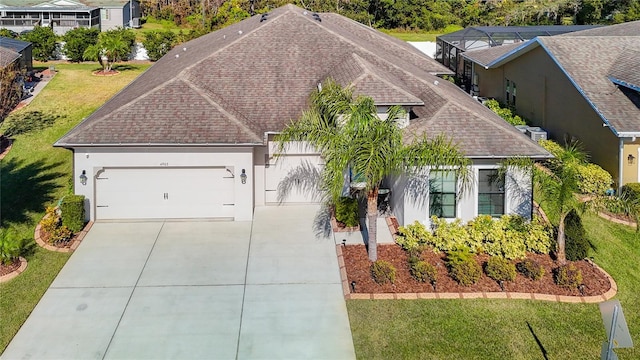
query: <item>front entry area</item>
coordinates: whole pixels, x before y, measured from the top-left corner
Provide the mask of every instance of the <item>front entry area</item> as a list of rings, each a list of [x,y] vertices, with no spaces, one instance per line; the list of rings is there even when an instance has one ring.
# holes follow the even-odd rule
[[[161,167],[157,168],[106,168],[97,173],[95,180],[95,212],[97,220],[134,219],[172,219],[205,218],[226,218],[233,219],[235,202],[233,169],[225,167],[191,167],[185,168]]]

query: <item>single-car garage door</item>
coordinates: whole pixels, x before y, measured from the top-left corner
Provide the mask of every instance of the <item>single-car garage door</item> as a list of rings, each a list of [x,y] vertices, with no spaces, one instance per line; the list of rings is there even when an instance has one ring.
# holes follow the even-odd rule
[[[232,172],[223,167],[214,168],[107,168],[99,174],[96,180],[96,219],[100,220],[113,219],[149,219],[202,218],[234,218],[234,180]]]
[[[315,203],[319,202],[318,189],[311,189],[306,185],[315,182],[323,165],[322,158],[318,155],[281,155],[283,156],[271,158],[265,169],[265,203]],[[291,186],[283,186],[289,190],[279,194],[279,185],[283,182],[287,183]]]

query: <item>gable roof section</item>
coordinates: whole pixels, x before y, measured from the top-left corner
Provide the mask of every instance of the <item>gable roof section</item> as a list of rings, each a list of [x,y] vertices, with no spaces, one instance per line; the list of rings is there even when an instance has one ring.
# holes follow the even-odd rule
[[[609,79],[614,83],[621,86],[627,87],[636,91],[640,91],[640,51],[631,49],[626,49],[613,64],[608,75]]]
[[[21,55],[18,53],[10,49],[0,46],[0,69],[4,68],[8,66],[18,59]]]
[[[489,68],[493,62],[511,53],[516,53],[518,49],[528,43],[516,43],[475,50],[470,51],[466,51],[460,54],[465,58],[468,59],[484,67]]]
[[[265,19],[259,15],[178,46],[62,138],[54,145],[65,147],[90,146],[155,146],[251,145],[264,144],[266,132],[280,132],[288,122],[299,117],[308,104],[308,96],[325,78],[334,77],[342,84],[353,86],[355,92],[373,96],[378,103],[413,104],[418,118],[410,121],[415,127],[431,136],[455,128],[449,135],[460,134],[455,139],[468,156],[510,157],[515,156],[549,157],[546,151],[452,84],[432,75],[438,73],[449,73],[448,69],[424,55],[410,45],[336,14],[319,14],[319,18],[291,4],[272,11]],[[480,138],[473,133],[481,131],[492,136]],[[431,127],[418,126],[430,121]],[[404,131],[409,136],[413,130],[408,128]]]
[[[4,37],[0,36],[0,47],[6,48],[18,53],[20,53],[31,45],[31,43],[29,42],[24,41],[7,37]]]
[[[592,107],[615,134],[620,137],[640,135],[640,109],[637,102],[633,102],[633,95],[623,90],[609,79],[610,74],[620,74],[626,77],[626,72],[631,71],[630,80],[634,79],[638,76],[632,72],[640,68],[640,58],[631,58],[623,54],[627,53],[632,54],[640,51],[640,36],[573,36],[571,37],[559,37],[539,38],[538,41]],[[632,67],[627,69],[616,69],[620,65]]]

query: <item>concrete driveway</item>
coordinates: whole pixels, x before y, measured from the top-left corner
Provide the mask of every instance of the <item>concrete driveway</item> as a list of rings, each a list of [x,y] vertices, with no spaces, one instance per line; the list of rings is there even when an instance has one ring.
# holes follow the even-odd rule
[[[3,354],[2,359],[350,359],[355,357],[346,308],[342,293],[333,239],[316,239],[311,229],[317,206],[257,207],[254,222],[228,222],[200,221],[96,223],[60,273]]]

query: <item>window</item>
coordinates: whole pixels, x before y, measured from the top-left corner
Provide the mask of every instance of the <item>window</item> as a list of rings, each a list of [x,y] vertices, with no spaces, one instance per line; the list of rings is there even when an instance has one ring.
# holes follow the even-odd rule
[[[457,183],[455,173],[451,171],[431,171],[429,175],[429,216],[436,216],[442,218],[456,218]]]
[[[508,105],[510,102],[510,85],[511,87],[510,80],[508,79],[506,79],[506,83],[505,92],[506,92],[505,97],[505,101]]]
[[[506,83],[505,90],[505,101],[508,106],[515,106],[516,102],[516,83],[507,79],[505,79]]]
[[[101,19],[104,20],[109,20],[110,14],[110,10],[108,9],[101,9]]]
[[[478,215],[490,215],[493,217],[498,217],[504,214],[505,195],[504,184],[504,178],[499,175],[498,170],[492,169],[479,169],[478,186]]]

